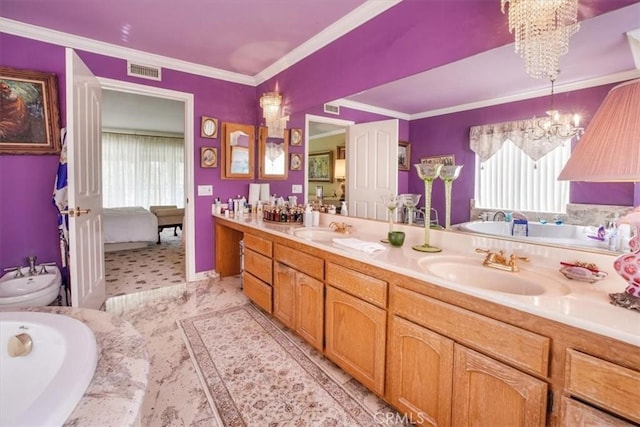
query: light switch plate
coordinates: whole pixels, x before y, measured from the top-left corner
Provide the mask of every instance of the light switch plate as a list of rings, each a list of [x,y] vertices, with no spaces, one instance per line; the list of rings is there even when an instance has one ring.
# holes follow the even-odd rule
[[[198,185],[197,192],[199,197],[200,196],[212,196],[213,194],[213,186],[211,185]]]
[[[302,192],[302,185],[292,185],[292,193],[295,194],[301,194]]]

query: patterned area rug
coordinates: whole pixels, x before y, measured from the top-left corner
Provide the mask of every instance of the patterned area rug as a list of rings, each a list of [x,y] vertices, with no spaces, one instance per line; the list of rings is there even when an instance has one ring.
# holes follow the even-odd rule
[[[153,243],[145,248],[105,253],[105,274],[107,297],[111,297],[159,288],[184,283],[185,279],[184,248],[182,243],[181,236],[173,236],[173,229],[165,229],[161,234],[161,245]]]
[[[342,373],[343,381],[335,375],[330,375],[325,367],[327,360],[322,364],[310,352],[311,348],[298,340],[287,330],[283,329],[251,304],[207,313],[178,321],[195,367],[199,375],[211,406],[225,426],[350,426],[401,425],[402,418],[383,402],[369,393],[354,380]]]

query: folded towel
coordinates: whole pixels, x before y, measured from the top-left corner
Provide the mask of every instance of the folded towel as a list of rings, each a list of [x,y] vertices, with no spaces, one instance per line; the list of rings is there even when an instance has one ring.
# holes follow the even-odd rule
[[[373,252],[384,250],[385,246],[375,242],[368,242],[364,241],[354,238],[333,238],[332,241],[339,245],[369,253],[375,253]]]

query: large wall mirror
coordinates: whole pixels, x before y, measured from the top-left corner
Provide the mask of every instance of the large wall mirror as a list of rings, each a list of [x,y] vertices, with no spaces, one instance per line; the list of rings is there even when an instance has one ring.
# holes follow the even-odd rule
[[[284,180],[288,178],[288,160],[289,133],[286,129],[282,137],[278,137],[268,136],[268,127],[260,126],[259,131],[258,145],[259,147],[259,179]]]
[[[222,169],[222,179],[252,179],[254,175],[255,141],[255,127],[251,125],[238,124],[234,123],[223,123],[222,130],[223,131],[222,150],[224,167]]]

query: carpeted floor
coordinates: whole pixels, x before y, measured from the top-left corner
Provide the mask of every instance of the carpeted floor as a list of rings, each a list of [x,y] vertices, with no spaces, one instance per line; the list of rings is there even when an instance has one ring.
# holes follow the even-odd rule
[[[327,360],[312,351],[311,347],[249,303],[239,306],[202,314],[178,321],[191,356],[212,409],[218,416],[223,426],[252,426],[256,425],[285,426],[361,426],[390,425],[401,421],[401,417],[393,417],[394,411],[378,399],[371,400],[371,395],[358,382],[347,376]]]
[[[173,229],[165,229],[161,234],[161,245],[153,243],[145,248],[105,253],[105,274],[107,298],[185,283],[185,273],[184,250],[180,233],[177,237],[173,235]]]

